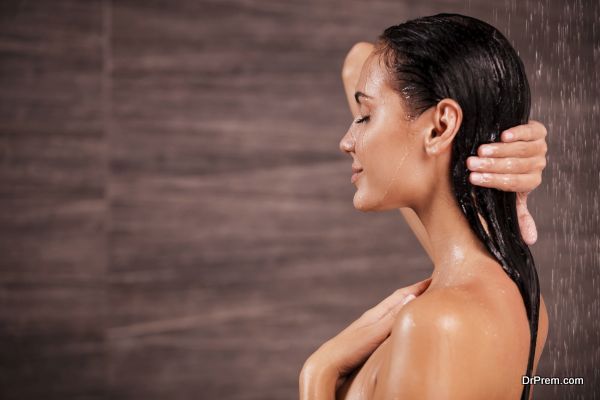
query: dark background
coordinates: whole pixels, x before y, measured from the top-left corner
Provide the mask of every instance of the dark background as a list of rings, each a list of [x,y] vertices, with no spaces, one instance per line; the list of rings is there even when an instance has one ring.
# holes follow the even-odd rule
[[[0,1],[0,399],[297,399],[297,374],[309,353],[395,289],[425,278],[432,266],[398,212],[363,214],[353,209],[349,158],[338,151],[338,142],[351,121],[340,79],[342,60],[354,41],[373,40],[386,27],[410,18],[442,12],[461,12],[486,20],[507,34],[526,62],[533,95],[533,116],[548,127],[549,161],[541,184],[528,201],[538,225],[539,241],[532,247],[550,317],[550,334],[537,374],[550,377],[585,377],[584,386],[537,386],[537,399],[600,399],[599,277],[600,251],[598,200],[600,17],[598,1],[360,1],[356,0],[70,1]]]

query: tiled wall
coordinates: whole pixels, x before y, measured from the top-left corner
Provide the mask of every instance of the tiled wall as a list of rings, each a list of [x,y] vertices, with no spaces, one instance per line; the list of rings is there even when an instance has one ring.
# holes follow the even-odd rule
[[[352,207],[353,186],[349,183],[350,159],[339,152],[338,143],[350,121],[339,75],[345,52],[358,40],[373,40],[383,28],[413,17],[447,11],[467,13],[493,23],[512,39],[526,63],[534,96],[533,116],[548,126],[549,160],[542,186],[531,196],[530,207],[538,223],[539,241],[533,248],[551,321],[549,341],[538,372],[543,376],[585,376],[585,387],[536,387],[536,397],[547,399],[586,399],[598,396],[599,329],[598,149],[598,56],[600,52],[597,2],[504,1],[494,5],[485,1],[333,1],[215,0],[139,1],[127,0],[5,1],[0,6],[0,398],[8,399],[296,399],[298,372],[304,360],[314,349],[392,291],[426,277],[432,266],[398,212],[361,214]]]

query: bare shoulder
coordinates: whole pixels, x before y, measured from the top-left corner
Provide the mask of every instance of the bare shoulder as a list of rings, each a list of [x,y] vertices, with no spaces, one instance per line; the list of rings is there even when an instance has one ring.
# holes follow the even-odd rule
[[[475,356],[479,357],[482,351],[495,351],[502,340],[501,332],[513,333],[509,336],[514,336],[515,330],[520,328],[523,333],[528,333],[527,318],[519,292],[515,288],[514,293],[499,292],[503,298],[498,298],[484,289],[471,286],[460,286],[438,289],[425,293],[405,306],[399,313],[394,323],[393,334],[401,335],[426,334],[441,335],[458,343],[462,341],[469,343],[472,348],[476,343],[482,345]]]
[[[523,388],[520,384],[521,366],[526,365],[529,348],[529,329],[525,312],[517,289],[513,293],[508,285],[503,300],[490,293],[489,287],[483,288],[473,285],[441,288],[426,292],[402,308],[398,314],[392,328],[388,368],[379,389],[385,392],[384,398],[400,398],[493,399],[517,398]]]

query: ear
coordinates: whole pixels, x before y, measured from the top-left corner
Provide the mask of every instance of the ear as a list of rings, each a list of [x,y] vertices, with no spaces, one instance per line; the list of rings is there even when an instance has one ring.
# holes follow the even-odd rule
[[[448,98],[446,98],[438,102],[432,115],[433,121],[433,128],[430,134],[425,139],[425,149],[428,155],[437,155],[451,149],[452,142],[461,125],[462,119],[462,109],[456,101]]]

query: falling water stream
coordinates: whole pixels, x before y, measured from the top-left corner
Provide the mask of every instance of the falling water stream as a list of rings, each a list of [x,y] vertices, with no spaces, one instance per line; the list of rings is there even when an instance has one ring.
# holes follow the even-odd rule
[[[536,398],[571,399],[600,399],[600,282],[598,275],[600,265],[599,204],[600,170],[599,164],[600,144],[600,105],[599,101],[600,89],[600,2],[594,1],[507,0],[494,7],[492,24],[507,27],[505,32],[519,51],[526,65],[532,93],[532,118],[543,122],[547,128],[548,164],[543,175],[543,183],[530,197],[529,204],[537,224],[539,233],[538,243],[532,247],[541,281],[542,291],[547,303],[550,321],[549,335],[537,375],[552,377],[584,377],[584,385],[556,385],[535,387]]]

